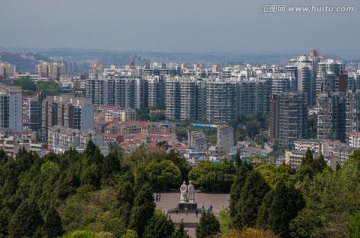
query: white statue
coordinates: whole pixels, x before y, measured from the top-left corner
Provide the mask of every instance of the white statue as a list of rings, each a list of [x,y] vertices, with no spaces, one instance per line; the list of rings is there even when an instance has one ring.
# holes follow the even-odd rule
[[[195,191],[194,186],[190,180],[189,183],[187,190],[188,201],[193,203],[194,201],[195,203]]]
[[[180,192],[181,194],[180,198],[180,202],[187,202],[187,186],[185,181],[184,181],[180,188]]]

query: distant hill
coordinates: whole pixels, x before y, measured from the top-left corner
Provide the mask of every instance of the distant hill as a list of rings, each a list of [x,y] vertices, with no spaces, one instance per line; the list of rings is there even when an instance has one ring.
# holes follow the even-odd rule
[[[36,72],[36,65],[40,63],[42,61],[46,61],[51,62],[51,60],[47,57],[39,54],[27,53],[16,53],[4,52],[0,52],[0,62],[7,62],[11,64],[16,66],[17,70],[17,71],[24,72]]]

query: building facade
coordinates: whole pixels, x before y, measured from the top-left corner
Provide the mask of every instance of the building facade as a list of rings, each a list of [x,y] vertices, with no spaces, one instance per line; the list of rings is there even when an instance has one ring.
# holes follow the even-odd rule
[[[278,94],[274,94],[271,96],[270,109],[270,140],[273,144],[277,139],[281,145],[288,147],[292,147],[295,140],[299,139],[306,138],[307,132],[307,98],[305,94],[301,92],[293,91],[289,91]]]
[[[93,125],[94,115],[93,106],[90,100],[81,97],[77,98],[69,95],[61,95],[59,96],[47,97],[44,101],[42,105],[42,140],[47,141],[50,128],[57,125],[62,127],[67,128],[77,129],[81,131],[91,129],[93,129]]]
[[[22,92],[20,87],[6,86],[1,84],[0,87],[0,130],[8,128],[14,131],[22,131],[23,129],[22,103]]]

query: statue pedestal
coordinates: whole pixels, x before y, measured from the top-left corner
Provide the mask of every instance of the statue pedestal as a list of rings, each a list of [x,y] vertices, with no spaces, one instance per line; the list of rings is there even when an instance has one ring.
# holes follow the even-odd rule
[[[184,210],[186,208],[189,210],[196,210],[197,208],[197,203],[195,202],[180,202],[178,205],[179,210]]]

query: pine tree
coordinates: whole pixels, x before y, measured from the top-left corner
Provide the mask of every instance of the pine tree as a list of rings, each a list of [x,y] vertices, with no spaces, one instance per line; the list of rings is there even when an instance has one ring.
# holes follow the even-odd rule
[[[302,163],[302,165],[311,164],[313,161],[313,156],[311,150],[310,152],[310,148],[309,147],[305,153]]]
[[[10,219],[12,214],[10,209],[6,207],[4,207],[0,212],[0,237],[7,237],[8,235],[8,231],[9,219]]]
[[[256,226],[265,229],[269,229],[268,224],[269,209],[273,201],[274,194],[274,190],[270,190],[265,196],[261,205],[258,211],[258,214],[256,222]]]
[[[104,158],[102,166],[102,178],[105,179],[109,178],[110,177],[115,173],[119,172],[121,169],[120,161],[119,160],[115,153],[112,153],[110,154]]]
[[[305,202],[300,192],[292,186],[287,187],[283,181],[280,181],[277,185],[275,189],[272,193],[272,200],[270,205],[270,200],[266,197],[263,202],[262,207],[267,207],[265,213],[263,209],[261,209],[258,216],[257,224],[261,227],[265,229],[270,229],[282,237],[289,237],[289,225],[290,221],[296,217],[299,211],[301,211],[305,206]]]
[[[62,236],[64,233],[63,227],[62,226],[62,222],[60,216],[55,208],[51,207],[50,208],[47,213],[46,219],[43,226],[43,229],[46,237],[50,238]]]
[[[237,168],[240,168],[243,162],[242,161],[240,157],[239,151],[238,153],[237,151],[235,158],[235,164]]]
[[[153,215],[154,214],[155,206],[153,195],[153,191],[150,185],[148,184],[144,184],[138,191],[133,204],[129,221],[129,228],[137,231],[137,235],[138,234],[140,238],[143,235],[145,226],[149,220]]]
[[[199,224],[196,229],[196,237],[199,238],[207,238],[215,235],[220,232],[220,226],[219,222],[212,212],[211,214],[209,211],[207,211],[201,216]]]
[[[259,207],[260,207],[265,196],[270,190],[270,187],[260,173],[260,172],[254,170],[247,176],[245,184],[241,191],[241,196],[240,201],[236,204],[236,208],[239,212],[235,215],[237,223],[235,225],[236,227],[241,228],[245,226],[254,226],[256,222]]]
[[[238,162],[238,164],[241,164],[236,169],[236,173],[234,181],[231,188],[230,197],[230,203],[229,205],[230,215],[232,219],[233,224],[239,224],[239,221],[235,218],[237,218],[236,214],[240,211],[238,211],[236,205],[240,199],[241,195],[241,190],[245,184],[246,178],[252,169],[251,165],[250,165],[246,163]]]
[[[172,238],[190,238],[190,236],[188,235],[184,225],[183,221],[182,219],[178,229],[176,229],[172,236]]]
[[[143,235],[144,238],[170,238],[174,232],[175,228],[174,224],[170,218],[166,216],[160,211],[156,211],[155,213],[148,222],[148,223],[145,228],[145,231]]]
[[[133,188],[133,186],[130,182],[126,182],[121,185],[117,194],[117,206],[119,211],[119,215],[120,217],[123,221],[126,226],[128,225],[130,214],[131,208],[134,201],[135,195]]]
[[[326,168],[327,168],[327,163],[326,163],[323,155],[321,154],[319,158],[314,159],[310,165],[312,169],[313,169],[315,174],[321,172]]]
[[[8,234],[9,232],[9,237],[15,237],[13,238],[22,237],[34,237],[37,232],[42,227],[43,221],[38,205],[34,202],[30,202],[25,199],[20,205],[14,214],[11,220],[10,219]]]
[[[149,175],[146,170],[143,169],[139,171],[137,175],[136,182],[134,190],[137,191],[144,185],[149,183],[150,179]]]
[[[87,144],[87,146],[84,152],[84,155],[89,158],[93,156],[94,156],[96,149],[97,148],[93,141],[90,139]]]

